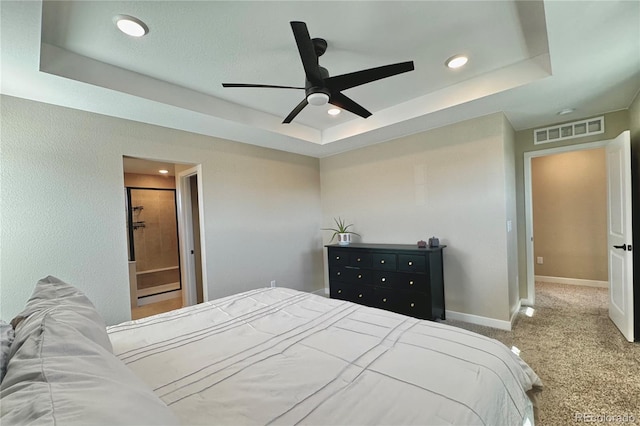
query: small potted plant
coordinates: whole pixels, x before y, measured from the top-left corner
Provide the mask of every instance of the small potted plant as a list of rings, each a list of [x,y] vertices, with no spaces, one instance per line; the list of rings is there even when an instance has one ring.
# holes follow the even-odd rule
[[[337,236],[339,245],[349,245],[351,241],[351,235],[354,234],[360,236],[358,233],[347,230],[354,224],[345,224],[345,221],[339,217],[334,219],[336,224],[336,228],[322,228],[322,230],[326,230],[333,231],[334,233],[331,238],[331,242]]]

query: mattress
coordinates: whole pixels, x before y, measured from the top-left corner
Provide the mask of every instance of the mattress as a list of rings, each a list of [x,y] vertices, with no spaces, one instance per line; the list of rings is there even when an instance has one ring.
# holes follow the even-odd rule
[[[269,288],[250,291],[143,319],[107,327],[115,354],[173,410],[183,424],[284,424],[327,424],[512,425],[533,423],[531,402],[526,393],[542,388],[540,379],[528,365],[500,342],[462,329],[285,288]]]

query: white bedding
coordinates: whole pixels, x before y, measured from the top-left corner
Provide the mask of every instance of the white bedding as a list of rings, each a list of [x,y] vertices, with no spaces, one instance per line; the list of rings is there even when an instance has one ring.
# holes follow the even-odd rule
[[[109,327],[108,331],[115,353],[175,412],[183,424],[309,424],[336,425],[340,424],[499,425],[525,425],[532,405],[525,392],[541,386],[539,378],[524,362],[499,342],[465,330],[289,289],[276,288],[254,290],[161,315]]]

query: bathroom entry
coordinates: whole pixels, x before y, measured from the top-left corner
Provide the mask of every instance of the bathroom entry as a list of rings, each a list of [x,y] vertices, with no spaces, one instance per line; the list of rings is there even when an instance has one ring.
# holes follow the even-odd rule
[[[180,267],[180,244],[178,230],[176,179],[175,175],[176,164],[154,161],[123,156],[126,228],[128,249],[129,267],[130,301],[133,320],[158,313],[183,307],[183,280]]]
[[[129,260],[135,262],[138,302],[142,298],[181,290],[181,281],[176,208],[176,189],[164,188],[151,188],[127,187],[128,221]]]

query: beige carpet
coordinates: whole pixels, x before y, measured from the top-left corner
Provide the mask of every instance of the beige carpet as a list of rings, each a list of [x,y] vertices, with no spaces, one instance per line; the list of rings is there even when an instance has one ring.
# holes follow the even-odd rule
[[[544,386],[541,396],[538,426],[572,425],[582,423],[640,425],[640,343],[628,343],[608,317],[608,289],[536,282],[536,303],[534,316],[530,318],[524,315],[524,308],[519,314],[512,331],[505,331],[448,320],[443,322],[480,333],[498,340],[510,347],[515,346],[521,350],[520,356],[533,368],[542,379]]]

